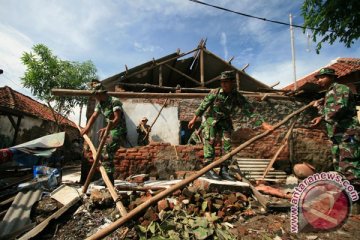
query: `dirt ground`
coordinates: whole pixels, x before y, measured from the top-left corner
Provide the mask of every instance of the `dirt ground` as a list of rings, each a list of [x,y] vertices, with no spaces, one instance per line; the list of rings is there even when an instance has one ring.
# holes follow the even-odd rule
[[[360,215],[351,215],[342,227],[330,232],[317,232],[299,233],[295,234],[290,232],[290,212],[271,213],[267,213],[254,203],[253,207],[247,210],[240,216],[236,217],[237,221],[230,224],[231,228],[229,230],[232,234],[232,239],[264,239],[266,240],[273,239],[277,240],[282,239],[301,239],[308,240],[321,239],[325,240],[350,239],[357,239],[356,236],[360,236]],[[90,202],[86,200],[75,206],[66,214],[56,221],[51,223],[47,229],[36,238],[39,239],[46,239],[71,240],[84,239],[94,234],[100,229],[105,227],[120,217],[119,213],[111,203],[104,206],[93,206]],[[139,218],[125,224],[110,235],[105,239],[140,239],[138,232]],[[37,212],[38,216],[32,216],[36,219],[43,219],[47,214],[50,215],[56,204],[51,200],[41,200],[47,202],[37,205],[48,209],[46,214],[43,210]],[[220,238],[209,237],[205,239],[222,239]],[[147,238],[150,239],[161,239],[159,238]]]

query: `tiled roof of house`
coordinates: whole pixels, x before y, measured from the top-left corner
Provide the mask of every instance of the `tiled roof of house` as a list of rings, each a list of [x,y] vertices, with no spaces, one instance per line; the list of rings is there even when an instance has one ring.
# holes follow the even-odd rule
[[[0,87],[0,107],[6,108],[24,113],[41,119],[50,121],[55,122],[51,109],[45,105],[38,102],[33,99],[18,92],[7,86],[3,87]],[[56,113],[56,116],[61,117],[58,119],[62,119],[61,124],[69,125],[76,128],[75,123],[66,118],[64,118],[59,114]]]
[[[335,60],[331,61],[331,63],[324,67],[328,67],[334,69],[339,78],[350,74],[353,72],[360,71],[360,59],[358,58],[338,58]],[[309,82],[313,83],[317,81],[316,80],[315,76],[318,72],[321,69],[319,69],[302,78],[297,80],[297,88],[302,87],[305,83]],[[294,83],[283,88],[283,90],[294,90]]]

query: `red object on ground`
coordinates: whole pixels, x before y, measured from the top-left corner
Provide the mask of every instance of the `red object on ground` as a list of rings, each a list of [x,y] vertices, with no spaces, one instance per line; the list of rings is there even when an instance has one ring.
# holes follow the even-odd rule
[[[12,160],[13,154],[10,150],[11,149],[5,148],[7,149],[0,149],[0,164],[5,162],[10,161]]]

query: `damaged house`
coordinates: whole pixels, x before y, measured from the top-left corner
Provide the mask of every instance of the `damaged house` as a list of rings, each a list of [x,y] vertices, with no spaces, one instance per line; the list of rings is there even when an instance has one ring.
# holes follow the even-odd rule
[[[168,101],[150,134],[151,144],[144,147],[133,147],[125,149],[119,149],[115,157],[116,177],[123,178],[134,174],[151,173],[161,178],[178,177],[177,172],[191,171],[197,169],[199,161],[203,158],[202,145],[185,145],[191,133],[187,128],[188,123],[202,100],[210,90],[219,86],[218,78],[222,71],[235,70],[237,75],[236,82],[238,91],[248,98],[259,113],[271,124],[275,124],[291,113],[315,99],[307,90],[303,95],[297,95],[288,90],[276,90],[260,82],[247,74],[244,70],[238,69],[229,62],[222,59],[206,49],[203,41],[197,48],[185,53],[176,52],[159,59],[148,62],[117,74],[102,81],[103,85],[110,91],[117,93],[124,105],[129,140],[132,146],[136,146],[137,134],[135,128],[141,118],[146,116],[151,124],[168,97]],[[276,157],[277,161],[265,177],[270,180],[284,179],[292,170],[293,164],[301,162],[309,162],[319,171],[331,169],[331,160],[330,145],[323,128],[309,129],[310,122],[317,113],[315,109],[310,109],[298,116],[288,144]],[[268,136],[239,152],[235,158],[243,173],[254,179],[259,179],[270,161],[275,155],[281,145],[285,135],[289,128],[290,123]],[[239,113],[234,119],[233,124],[235,129],[231,139],[234,147],[264,131],[253,126]],[[91,115],[94,103],[88,106],[87,116]],[[99,129],[104,124],[99,120],[97,127]],[[221,154],[219,147],[217,154]]]

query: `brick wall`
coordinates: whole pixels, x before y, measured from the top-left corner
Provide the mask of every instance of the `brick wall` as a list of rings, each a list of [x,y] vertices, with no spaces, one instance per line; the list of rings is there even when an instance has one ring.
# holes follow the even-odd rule
[[[117,151],[114,161],[116,172],[116,178],[123,179],[131,175],[147,173],[151,176],[157,177],[161,179],[169,179],[171,175],[175,177],[175,171],[190,171],[200,169],[203,158],[203,145],[171,145],[168,143],[164,143],[154,142],[147,146],[130,148],[122,148]],[[218,147],[216,151],[217,156],[221,155]]]

